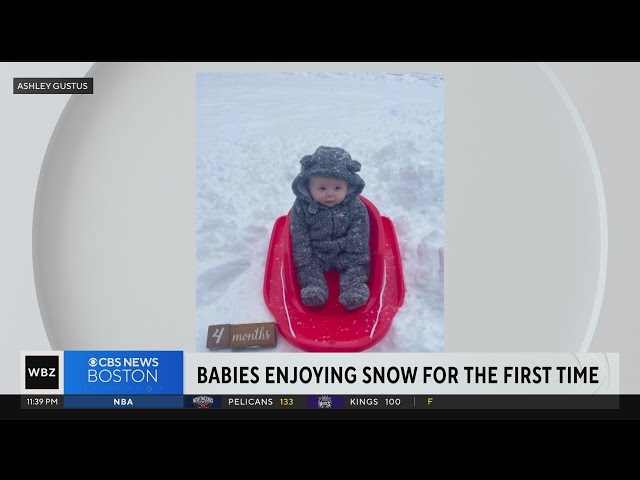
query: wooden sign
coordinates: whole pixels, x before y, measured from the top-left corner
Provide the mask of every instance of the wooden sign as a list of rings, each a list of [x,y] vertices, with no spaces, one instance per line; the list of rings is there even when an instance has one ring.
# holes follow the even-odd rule
[[[265,347],[271,347],[276,346],[277,342],[276,330],[274,321],[265,323],[257,323],[237,324],[233,325],[227,324],[212,325],[208,327],[207,344],[207,349],[236,348]]]
[[[271,322],[267,323],[256,323],[231,325],[230,340],[230,348],[242,348],[260,346],[275,346],[277,342],[275,328],[275,323]]]
[[[206,347],[209,349],[220,349],[229,347],[230,330],[231,324],[223,324],[221,325],[212,325],[208,327],[207,342]]]

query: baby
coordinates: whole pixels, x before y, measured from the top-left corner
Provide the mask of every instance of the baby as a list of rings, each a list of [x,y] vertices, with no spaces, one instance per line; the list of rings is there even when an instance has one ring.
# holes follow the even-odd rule
[[[292,208],[290,221],[294,263],[303,303],[309,307],[319,307],[327,303],[328,289],[323,271],[336,270],[340,271],[340,303],[349,310],[353,310],[365,304],[370,295],[368,284],[370,253],[369,246],[370,228],[367,208],[358,197],[366,183],[357,173],[362,165],[341,148],[319,146],[314,154],[305,156],[300,160],[301,170],[292,183],[292,189],[297,198]]]

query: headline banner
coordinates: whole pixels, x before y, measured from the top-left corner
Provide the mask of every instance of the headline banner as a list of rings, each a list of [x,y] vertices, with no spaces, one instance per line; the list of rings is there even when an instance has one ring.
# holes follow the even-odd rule
[[[321,392],[340,394],[535,394],[557,395],[580,394],[619,394],[619,354],[615,353],[341,353],[326,355],[307,353],[285,353],[274,355],[259,353],[185,353],[184,393],[192,395],[205,394],[314,394]]]

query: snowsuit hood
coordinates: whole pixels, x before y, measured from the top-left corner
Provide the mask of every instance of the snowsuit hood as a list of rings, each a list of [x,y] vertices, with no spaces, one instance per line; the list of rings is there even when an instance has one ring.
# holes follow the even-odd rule
[[[292,189],[297,198],[309,204],[310,212],[315,213],[319,206],[313,199],[308,188],[308,181],[311,176],[318,176],[336,178],[347,182],[348,186],[347,194],[342,203],[348,203],[358,196],[363,191],[365,184],[364,180],[357,174],[361,168],[361,164],[351,158],[350,154],[340,147],[333,147],[319,146],[312,155],[306,155],[300,160],[301,170],[292,183]]]

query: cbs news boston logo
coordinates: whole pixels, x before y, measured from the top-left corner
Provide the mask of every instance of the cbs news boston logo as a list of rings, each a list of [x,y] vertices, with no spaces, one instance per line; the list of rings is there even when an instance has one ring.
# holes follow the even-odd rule
[[[21,394],[63,394],[92,395],[115,394],[140,395],[183,395],[183,351],[50,351],[48,352],[21,352]]]
[[[158,383],[158,368],[160,364],[158,357],[126,357],[91,357],[88,361],[89,368],[87,372],[87,382],[92,383],[96,382],[107,383],[112,382],[154,383]]]
[[[65,374],[64,394],[94,394],[161,395],[176,394],[182,395],[183,390],[183,351],[64,351]]]

